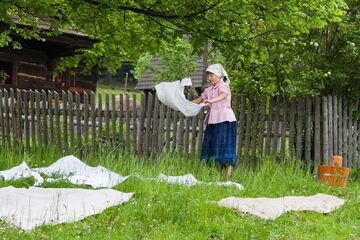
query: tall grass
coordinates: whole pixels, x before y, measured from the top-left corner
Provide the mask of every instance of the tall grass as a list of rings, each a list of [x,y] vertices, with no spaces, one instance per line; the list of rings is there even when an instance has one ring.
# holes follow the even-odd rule
[[[244,191],[240,191],[234,187],[227,187],[203,185],[188,187],[153,181],[149,179],[163,173],[169,175],[180,175],[191,173],[198,179],[205,182],[220,181],[224,178],[215,168],[209,168],[199,163],[195,160],[188,160],[176,154],[166,154],[154,159],[148,159],[129,155],[113,150],[98,156],[88,155],[81,160],[92,166],[101,165],[122,175],[126,175],[136,172],[145,177],[144,181],[134,177],[115,187],[116,191],[135,192],[133,199],[124,205],[113,207],[98,215],[89,217],[79,222],[56,225],[42,226],[30,232],[25,232],[9,226],[5,222],[0,222],[0,236],[6,239],[158,239],[355,239],[360,237],[360,187],[358,182],[349,182],[347,189],[332,188],[319,184],[314,175],[301,169],[296,162],[292,161],[277,163],[272,159],[268,158],[263,159],[257,167],[240,167],[235,170],[231,180],[245,185]],[[311,212],[290,212],[273,221],[266,221],[253,216],[217,206],[215,202],[225,197],[231,196],[246,197],[280,197],[288,195],[300,195],[309,196],[318,193],[326,193],[344,198],[346,202],[344,206],[330,214],[323,214]],[[0,151],[0,171],[24,161],[31,167],[38,166],[47,166],[63,155],[54,148],[30,153],[20,153],[10,150]],[[60,184],[47,184],[46,187],[75,187],[65,183]],[[13,184],[13,182],[6,182],[3,186]]]

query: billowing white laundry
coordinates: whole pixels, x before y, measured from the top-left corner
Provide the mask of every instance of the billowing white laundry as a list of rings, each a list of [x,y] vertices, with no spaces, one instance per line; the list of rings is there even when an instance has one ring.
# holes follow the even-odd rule
[[[157,96],[160,102],[169,107],[177,111],[181,112],[187,117],[196,116],[205,105],[206,104],[197,104],[190,101],[185,98],[184,90],[185,86],[192,86],[191,78],[184,78],[184,79],[171,82],[164,82],[160,83],[155,86]]]

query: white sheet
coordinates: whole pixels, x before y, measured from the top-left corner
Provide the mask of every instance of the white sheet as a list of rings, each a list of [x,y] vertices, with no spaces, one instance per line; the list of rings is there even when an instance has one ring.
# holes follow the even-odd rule
[[[160,83],[155,86],[157,96],[160,102],[169,107],[177,111],[181,112],[187,117],[196,116],[205,105],[203,104],[196,104],[186,99],[184,93],[184,87],[192,85],[190,77],[185,79],[179,80],[172,82],[164,82]]]
[[[62,179],[67,179],[72,183],[77,185],[81,184],[88,185],[94,188],[111,188],[125,181],[129,176],[122,176],[105,168],[101,166],[94,167],[90,167],[74,156],[71,155],[61,158],[54,163],[48,167],[44,168],[32,169],[32,170],[37,172],[42,173],[48,176],[54,175],[60,175]]]
[[[331,195],[323,194],[318,194],[309,197],[299,196],[290,196],[279,198],[245,198],[231,197],[225,198],[219,201],[218,205],[239,210],[241,212],[252,214],[264,219],[273,220],[285,213],[291,211],[315,211],[321,213],[328,213],[338,208],[344,204],[344,200]]]
[[[77,221],[89,216],[103,212],[107,208],[127,202],[131,199],[133,193],[124,193],[110,189],[92,190],[69,188],[70,189],[62,188],[55,189],[53,188],[44,188],[30,187],[29,189],[21,188],[15,188],[10,186],[8,187],[0,188],[0,218],[17,227],[27,230],[31,230],[40,225],[45,224],[56,224]]]
[[[181,176],[169,176],[162,174],[160,174],[157,179],[161,181],[164,181],[171,184],[177,184],[184,185],[190,187],[197,184],[204,184],[222,186],[233,186],[237,188],[237,189],[241,191],[245,188],[240,184],[235,182],[230,181],[224,182],[203,182],[196,179],[192,174],[188,174]]]

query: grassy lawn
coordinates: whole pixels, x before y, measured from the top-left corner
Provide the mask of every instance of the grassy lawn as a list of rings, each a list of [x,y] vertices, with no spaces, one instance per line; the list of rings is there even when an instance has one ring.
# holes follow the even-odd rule
[[[245,190],[241,192],[234,187],[226,187],[201,185],[188,187],[132,178],[115,187],[117,191],[136,192],[131,201],[122,205],[110,208],[101,214],[89,217],[78,222],[56,225],[41,226],[30,232],[26,232],[9,226],[4,222],[0,222],[0,239],[360,239],[360,187],[359,180],[355,180],[355,174],[346,189],[332,188],[319,184],[313,175],[304,172],[293,163],[278,164],[270,159],[264,159],[261,167],[254,169],[239,166],[234,173],[232,180],[244,184]],[[334,195],[345,199],[346,203],[339,209],[329,214],[323,214],[311,212],[291,212],[283,215],[273,221],[268,221],[232,210],[217,206],[214,202],[228,196],[249,197],[282,197],[288,195],[300,195],[309,196],[317,193],[324,193]],[[206,182],[211,181],[221,181],[222,177],[216,169],[195,164],[177,155],[164,155],[154,160],[150,160],[117,153],[113,151],[105,155],[94,157],[89,156],[82,160],[92,166],[100,165],[124,175],[136,172],[147,178],[155,177],[162,173],[169,175],[180,175],[191,173],[198,179]],[[22,154],[11,151],[0,151],[0,171],[25,161],[30,167],[41,166],[48,166],[62,155],[58,152],[50,150],[42,153]],[[23,181],[13,182],[0,182],[0,187],[15,185],[19,187],[25,187],[32,184],[32,178]],[[47,184],[46,187],[76,187],[68,182]]]

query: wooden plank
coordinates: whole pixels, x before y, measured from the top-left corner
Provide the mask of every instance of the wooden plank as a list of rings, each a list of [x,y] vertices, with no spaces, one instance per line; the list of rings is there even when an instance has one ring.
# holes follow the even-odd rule
[[[197,133],[198,124],[199,122],[198,115],[196,116],[191,118],[191,143],[190,156],[191,158],[195,158],[196,154],[196,146],[198,134]]]
[[[258,155],[261,156],[262,156],[264,147],[264,140],[265,132],[264,134],[265,128],[265,121],[267,102],[267,98],[264,96],[261,101],[261,110],[260,123],[260,127],[258,137]]]
[[[283,161],[285,159],[286,145],[286,136],[288,116],[288,102],[286,97],[283,97],[282,112],[281,130],[281,142],[280,153],[280,157]]]
[[[190,140],[189,142],[190,133],[191,119],[189,117],[185,117],[185,127],[184,131],[185,129],[184,138],[184,150],[185,154],[189,155],[189,151],[190,145],[189,147]]]
[[[294,148],[295,138],[294,140],[295,134],[295,121],[296,105],[296,101],[295,99],[291,99],[290,102],[290,112],[289,123],[290,127],[289,132],[289,154],[290,158],[293,158],[294,156]]]
[[[137,127],[138,121],[137,122],[138,117],[137,102],[137,98],[135,93],[134,92],[132,99],[132,118],[133,132],[132,136],[133,140],[133,153],[136,153],[137,147],[137,141],[138,131]]]
[[[153,144],[150,144],[151,150],[151,156],[155,156],[157,153],[157,135],[159,132],[159,116],[160,104],[159,100],[155,94],[154,96],[154,110],[152,126],[151,143]]]
[[[353,143],[352,144],[353,134],[353,105],[350,101],[349,104],[348,110],[349,108],[348,117],[349,121],[348,122],[348,153],[347,166],[351,168],[352,166],[352,161],[353,147],[352,149]]]
[[[270,98],[269,105],[269,109],[267,121],[267,129],[265,145],[265,154],[268,155],[270,154],[271,139],[272,133],[273,120],[272,118],[274,109],[274,100],[271,96]]]
[[[276,96],[275,98],[274,115],[275,116],[274,123],[274,129],[272,145],[272,154],[274,154],[276,155],[278,148],[279,135],[280,115],[280,101],[279,96]]]
[[[199,120],[198,124],[198,128],[199,130],[198,129],[197,142],[197,146],[199,155],[201,154],[202,146],[204,131],[204,110],[201,110],[199,115],[198,122]]]
[[[237,143],[238,143],[237,150],[237,155],[240,159],[242,156],[242,150],[244,143],[244,133],[245,119],[246,109],[245,111],[246,103],[246,99],[244,95],[240,95],[241,101],[239,115],[238,114],[237,119],[239,119],[239,123]]]
[[[338,154],[342,156],[343,154],[343,112],[342,97],[339,97],[338,100]]]
[[[33,91],[29,91],[30,99],[30,120],[31,126],[30,124],[31,140],[31,146],[34,147],[36,146],[36,138],[35,121],[35,93]],[[6,101],[6,98],[5,99]]]
[[[302,160],[302,152],[303,128],[303,120],[304,108],[303,110],[304,99],[300,98],[297,101],[297,108],[296,113],[297,111],[296,129],[297,129],[296,134],[296,157],[298,161]]]
[[[356,146],[355,151],[356,151],[355,156],[355,162],[353,168],[360,168],[360,158],[359,154],[357,154],[360,150],[360,121],[359,116],[356,120],[357,124],[357,133],[355,142]],[[360,100],[359,102],[357,101],[356,109],[358,113],[360,110]]]
[[[105,130],[105,134],[106,144],[109,144],[110,142],[110,97],[108,93],[106,93],[105,96],[105,109],[104,116]]]
[[[41,108],[42,119],[43,135],[44,141],[44,145],[47,146],[48,144],[49,137],[48,134],[48,127],[47,110],[47,96],[45,91],[43,89],[41,92],[42,110]]]
[[[157,152],[160,153],[162,152],[164,145],[164,133],[165,127],[164,129],[165,121],[165,106],[164,104],[160,104],[160,112],[159,117],[160,117],[159,121],[159,125],[157,143]]]
[[[131,140],[130,138],[131,134],[130,129],[131,131],[130,120],[130,105],[129,96],[126,92],[125,95],[125,107],[126,111],[125,115],[126,119],[126,148],[129,152],[131,149]]]
[[[10,108],[9,103],[10,99],[9,98],[9,93],[6,89],[2,90],[4,91],[4,123],[5,131],[6,141],[9,148],[10,149],[11,149],[11,145],[10,128],[11,128],[9,108]]]
[[[329,153],[328,151],[329,157],[329,159],[331,159],[333,155],[333,107],[332,96],[330,95],[327,96],[328,106],[328,145]]]
[[[89,145],[89,96],[87,92],[85,92],[83,96],[83,100],[84,118],[84,130],[83,128],[84,144],[87,149]]]
[[[116,109],[116,98],[114,94],[111,94],[111,109],[110,113],[111,117],[111,142],[114,146],[116,143],[116,128],[117,130],[116,123],[117,118]]]
[[[36,89],[35,92],[35,113],[36,117],[35,124],[35,128],[37,131],[37,142],[39,147],[41,148],[42,146],[42,136],[41,121],[40,108],[41,110],[40,103],[40,94]]]
[[[167,107],[166,110],[166,131],[165,129],[166,133],[165,142],[166,151],[168,152],[170,149],[170,142],[171,138],[170,140],[171,134],[171,126],[172,116],[171,118],[172,112],[170,107]]]
[[[140,115],[139,126],[138,133],[139,131],[138,138],[138,142],[137,153],[139,154],[143,154],[143,146],[144,140],[143,138],[144,132],[145,118],[146,102],[145,96],[142,92],[141,97],[141,102]]]
[[[0,120],[1,132],[2,146],[5,147],[6,139],[5,126],[4,123],[5,125],[4,117],[5,119],[4,109],[4,105],[7,103],[4,101],[4,97],[3,90],[0,89]]]
[[[358,143],[357,141],[358,137],[358,119],[354,114],[356,114],[359,108],[359,100],[357,99],[353,107],[353,115],[352,114],[353,122],[353,127],[352,144],[352,148],[351,163],[350,168],[356,168],[357,163]]]
[[[259,98],[257,95],[254,103],[255,105],[255,111],[252,113],[254,114],[253,119],[254,119],[252,125],[252,136],[251,145],[252,143],[251,149],[252,149],[251,153],[254,165],[256,162],[256,158],[257,142],[258,137],[257,139],[258,130],[257,132],[259,117],[259,111],[260,105]]]
[[[24,117],[24,122],[25,140],[25,146],[26,150],[30,150],[30,123],[29,106],[29,92],[25,90],[22,90],[24,103],[24,107],[23,111]],[[0,98],[1,99],[2,99],[1,95]]]
[[[75,92],[75,98],[76,108],[75,106],[76,114],[76,132],[77,146],[77,150],[80,154],[80,158],[82,158],[83,151],[82,150],[82,130],[81,117],[80,100],[80,94],[77,92]]]
[[[148,93],[147,98],[147,106],[146,113],[145,130],[145,134],[144,149],[144,153],[147,157],[151,152],[150,151],[150,147],[151,141],[150,143],[151,134],[150,136],[151,130],[151,122],[153,103],[153,95],[150,93]]]
[[[104,115],[105,133],[105,138],[106,144],[110,143],[110,97],[108,93],[106,93],[105,96],[105,108]]]
[[[102,134],[103,129],[102,127],[103,123],[103,119],[102,102],[102,94],[100,93],[98,93],[98,109],[97,113],[98,121],[97,120],[98,124],[97,123],[98,130],[97,139],[98,144],[101,144],[103,141],[103,132]]]
[[[327,98],[326,96],[322,96],[322,110],[323,134],[323,164],[329,164],[329,157],[328,140],[328,107]]]
[[[15,149],[17,145],[16,136],[16,126],[17,124],[15,110],[15,97],[14,90],[12,89],[10,89],[10,108],[9,108],[11,119],[11,133],[13,146]]]
[[[124,118],[124,96],[125,95],[121,94],[119,96],[119,117],[119,144],[123,147],[125,146],[124,133],[123,135]]]
[[[306,97],[305,100],[306,111],[305,112],[306,117],[305,124],[305,162],[307,167],[309,168],[311,165],[311,155],[312,145],[311,140],[312,134],[311,136],[312,128],[312,100],[310,97]]]
[[[23,135],[22,131],[23,127],[22,120],[22,110],[23,108],[22,103],[23,103],[21,91],[20,89],[16,89],[16,116],[16,140],[18,148],[22,151],[23,147],[23,143],[22,136]]]
[[[349,150],[348,145],[348,136],[347,138],[348,130],[348,101],[345,100],[347,99],[343,99],[343,135],[342,140],[343,138],[343,164],[346,168],[347,167],[348,153]]]
[[[333,154],[335,155],[339,155],[338,140],[338,99],[336,95],[333,95]]]
[[[5,125],[4,123],[5,128],[7,143],[9,149],[11,149],[11,130],[10,113],[10,103],[9,92],[6,90],[4,90],[4,100],[5,104],[4,107]]]
[[[68,108],[67,108],[69,112],[68,114],[69,118],[69,131],[70,147],[73,147],[75,143],[74,126],[74,113],[73,108],[74,104],[74,99],[73,92],[72,94],[69,90],[67,94],[68,96]]]
[[[173,124],[172,122],[173,128],[173,135],[172,144],[172,148],[174,151],[177,147],[177,142],[178,126],[178,121],[179,115],[180,113],[176,111],[174,111],[173,114],[174,114],[173,117]]]
[[[184,149],[184,116],[180,111],[179,116],[179,124],[177,136],[178,136],[177,145],[182,152]]]
[[[316,170],[319,164],[321,164],[321,129],[321,98],[319,97],[315,97],[315,103],[314,110],[315,108],[314,129],[314,164]]]
[[[47,93],[48,99],[48,109],[49,129],[49,141],[52,145],[56,145],[54,135],[55,137],[54,130],[54,124],[53,107],[53,91],[48,91],[48,95]]]
[[[63,108],[61,112],[62,112],[63,120],[62,125],[63,123],[63,133],[64,131],[63,138],[63,149],[66,153],[68,150],[69,135],[68,128],[68,95],[66,91],[63,91],[61,92],[62,96],[62,104]],[[59,137],[58,140],[59,144],[61,141],[61,137]]]
[[[61,140],[61,134],[60,117],[60,111],[59,94],[56,92],[54,92],[55,109],[54,113],[55,117],[55,124],[57,144],[58,149],[62,149],[61,146],[62,145]]]
[[[245,137],[245,145],[244,152],[245,160],[250,162],[249,159],[249,149],[250,145],[251,129],[252,120],[253,106],[253,99],[249,99],[248,104],[248,106],[246,116],[247,116],[246,120]]]
[[[91,127],[91,138],[92,152],[95,156],[96,150],[97,152],[96,137],[96,125],[97,127],[96,118],[96,113],[97,115],[96,108],[96,94],[93,92],[91,92],[90,95],[90,109]]]

